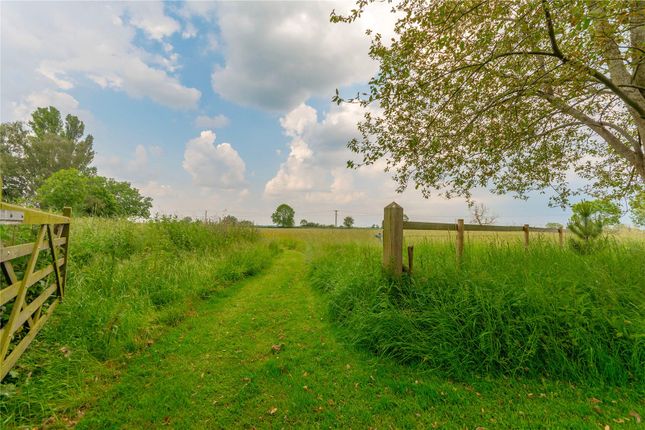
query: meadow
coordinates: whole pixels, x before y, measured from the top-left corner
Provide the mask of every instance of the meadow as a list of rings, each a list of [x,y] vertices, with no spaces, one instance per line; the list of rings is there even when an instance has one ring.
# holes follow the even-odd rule
[[[605,249],[590,255],[577,254],[548,234],[533,237],[526,252],[518,234],[468,233],[462,266],[456,264],[453,235],[435,232],[406,234],[406,243],[415,245],[414,273],[396,281],[382,272],[379,229],[255,229],[163,219],[145,224],[83,218],[74,223],[68,296],[0,389],[0,409],[3,428],[260,428],[319,427],[349,428],[618,428],[636,426],[645,409],[645,240],[635,232],[622,232],[609,238]]]

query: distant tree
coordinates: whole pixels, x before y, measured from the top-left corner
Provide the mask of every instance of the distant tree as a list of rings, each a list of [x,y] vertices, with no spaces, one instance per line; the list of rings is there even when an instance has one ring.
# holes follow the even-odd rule
[[[353,217],[349,216],[348,216],[344,218],[343,223],[344,227],[349,228],[353,227],[354,223],[354,221]]]
[[[60,211],[64,206],[71,206],[76,214],[92,216],[109,217],[125,216],[149,217],[152,204],[152,198],[141,196],[138,190],[134,188],[127,182],[118,182],[113,179],[100,176],[91,176],[74,169],[63,169],[50,176],[37,191],[36,198],[41,208]]]
[[[564,207],[575,191],[587,191],[593,195],[617,197],[633,195],[645,181],[645,2],[636,0],[609,1],[565,0],[484,1],[476,0],[395,1],[391,11],[396,14],[395,35],[389,39],[367,30],[371,42],[370,55],[381,67],[369,83],[369,89],[351,101],[378,107],[378,114],[369,109],[359,127],[363,139],[350,141],[349,149],[362,155],[364,165],[384,158],[401,189],[412,183],[426,195],[437,189],[445,195],[470,197],[472,189],[488,185],[498,194],[514,193],[522,198],[535,189],[554,190],[553,200]],[[359,0],[348,16],[331,15],[332,22],[351,22],[359,19],[374,0]],[[573,170],[587,182],[583,189],[573,189],[569,176]],[[336,102],[344,102],[337,92]]]
[[[471,222],[475,223],[479,225],[489,225],[494,224],[497,219],[497,216],[491,214],[488,208],[482,203],[477,203],[472,206],[471,211]]]
[[[285,204],[280,204],[271,216],[272,222],[280,227],[293,227],[295,223],[294,219],[295,211],[289,205]]]
[[[583,253],[587,253],[597,248],[600,239],[605,227],[608,226],[619,224],[620,210],[615,204],[605,201],[597,200],[591,201],[582,201],[572,205],[572,209],[573,213],[568,224],[568,229],[575,235],[571,242],[573,248]]]
[[[409,220],[409,218],[407,214],[404,214],[403,216],[403,220],[404,222],[408,222]]]
[[[3,192],[7,199],[15,200],[34,196],[36,191],[47,178],[59,170],[73,168],[84,174],[94,174],[97,170],[90,165],[94,157],[92,134],[84,136],[86,126],[78,117],[68,114],[63,122],[60,112],[54,107],[37,108],[32,114],[27,128],[23,122],[2,123],[1,136],[0,163],[2,164]]]
[[[641,190],[630,202],[631,218],[635,225],[645,227],[645,190]]]
[[[305,219],[301,219],[299,224],[301,227],[305,227],[310,223]]]
[[[221,224],[230,225],[234,225],[238,224],[239,221],[238,220],[235,216],[231,215],[225,215],[220,221]]]
[[[563,224],[556,222],[547,222],[546,224],[546,228],[557,229],[562,228],[563,226]]]
[[[15,201],[21,198],[25,197],[28,186],[28,178],[23,172],[23,167],[21,162],[24,157],[24,150],[28,144],[28,131],[22,122],[0,123],[0,177],[2,180],[2,199],[8,201]]]

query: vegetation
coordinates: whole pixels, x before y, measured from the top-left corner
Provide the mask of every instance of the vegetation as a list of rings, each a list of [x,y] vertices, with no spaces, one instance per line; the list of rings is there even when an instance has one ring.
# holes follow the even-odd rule
[[[277,248],[267,243],[260,243],[257,230],[251,228],[181,221],[165,218],[138,224],[122,220],[90,219],[74,219],[70,252],[71,262],[65,300],[0,387],[0,415],[3,428],[40,422],[62,411],[74,411],[99,394],[103,386],[113,381],[132,357],[151,345],[163,334],[192,314],[200,301],[221,294],[233,283],[263,270],[276,254]],[[2,230],[4,244],[10,243],[14,232],[9,228]],[[20,231],[16,237],[27,240],[32,230]]]
[[[617,384],[642,383],[645,379],[645,344],[642,339],[645,317],[641,304],[645,302],[645,280],[642,276],[642,262],[645,258],[645,247],[642,242],[616,243],[591,255],[577,255],[547,243],[533,243],[527,255],[518,240],[515,244],[503,243],[468,244],[461,270],[456,266],[453,244],[416,244],[414,275],[399,283],[388,279],[382,274],[379,248],[331,245],[312,262],[311,282],[330,297],[331,317],[348,332],[351,340],[371,351],[405,362],[423,363],[453,378],[470,378],[474,375],[496,375],[559,378],[576,381]]]
[[[603,234],[605,227],[618,224],[619,222],[621,213],[619,208],[614,204],[604,201],[597,200],[595,201],[582,201],[577,203],[572,206],[573,214],[568,224],[568,228],[574,235],[570,242],[573,248],[578,251],[584,253],[588,253],[594,251],[602,244]]]
[[[138,190],[134,188],[127,182],[118,182],[113,179],[95,175],[84,174],[75,169],[64,169],[58,171],[45,180],[36,193],[36,198],[41,208],[57,211],[61,211],[64,206],[71,206],[77,215],[98,216],[102,217],[129,216],[149,218],[152,204],[152,198],[141,196]]]
[[[38,108],[33,112],[27,126],[23,122],[5,123],[0,124],[0,163],[3,179],[3,198],[9,201],[32,197],[46,179],[59,170],[73,168],[87,175],[96,173],[95,168],[89,167],[94,157],[94,152],[92,147],[93,139],[92,135],[85,135],[85,124],[74,115],[67,115],[64,122],[59,111],[54,107]]]
[[[491,225],[495,223],[497,219],[496,215],[491,214],[489,208],[482,203],[477,203],[472,205],[471,210],[471,216],[472,214],[471,222],[480,225]]]
[[[573,192],[584,191],[595,196],[623,197],[639,193],[645,181],[645,151],[642,138],[645,134],[645,4],[637,1],[589,2],[583,0],[467,1],[442,0],[430,2],[403,0],[392,7],[397,16],[396,37],[387,40],[371,32],[370,56],[380,63],[380,71],[371,79],[369,91],[349,100],[366,106],[378,104],[379,115],[368,109],[360,128],[362,139],[349,142],[350,149],[363,156],[362,164],[371,164],[383,158],[394,174],[401,190],[411,183],[428,195],[434,190],[443,190],[446,196],[469,196],[475,187],[489,187],[498,194],[514,193],[521,197],[536,189],[553,191],[553,201],[565,206]],[[332,21],[351,22],[359,18],[372,0],[360,0],[349,16],[332,15]],[[572,190],[568,175],[573,170],[589,185]],[[344,99],[337,93],[335,100],[340,104]]]
[[[285,204],[280,204],[271,216],[273,223],[280,227],[293,227],[295,223],[294,219],[295,217],[295,211],[289,205]]]
[[[645,227],[645,190],[643,190],[637,194],[631,202],[631,213],[633,223],[638,226]]]
[[[344,218],[343,222],[343,226],[347,228],[349,228],[353,227],[354,223],[354,221],[353,217],[349,216],[348,216]]]

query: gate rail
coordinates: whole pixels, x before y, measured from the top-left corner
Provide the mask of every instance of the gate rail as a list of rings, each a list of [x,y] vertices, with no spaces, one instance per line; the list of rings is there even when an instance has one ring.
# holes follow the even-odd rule
[[[0,290],[0,307],[6,307],[9,303],[13,304],[7,323],[0,327],[0,381],[5,377],[43,326],[63,298],[65,289],[71,218],[71,208],[64,208],[62,216],[0,202],[0,225],[39,225],[35,242],[4,247],[0,239],[0,269],[9,286]],[[29,289],[54,272],[55,281],[27,304],[27,293]],[[14,269],[12,260],[29,255],[22,279],[18,278]],[[52,263],[36,271],[40,250],[49,249]],[[25,334],[15,341],[16,335],[24,330]]]

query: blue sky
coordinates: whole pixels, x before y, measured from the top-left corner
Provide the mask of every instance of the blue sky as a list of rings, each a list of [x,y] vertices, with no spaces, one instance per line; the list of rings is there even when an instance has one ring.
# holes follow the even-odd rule
[[[363,21],[350,25],[328,23],[331,10],[348,10],[353,3],[279,2],[186,3],[140,2],[49,2],[45,3],[1,2],[1,88],[0,115],[3,122],[26,119],[35,107],[51,105],[80,117],[95,138],[96,164],[99,174],[129,181],[154,199],[154,212],[197,217],[207,212],[214,217],[231,214],[263,224],[269,224],[271,211],[282,201],[294,206],[297,218],[332,224],[335,208],[342,217],[352,215],[360,226],[381,222],[383,206],[396,199],[412,219],[446,221],[469,217],[465,200],[425,199],[412,190],[397,195],[395,185],[381,164],[355,171],[345,169],[346,161],[354,157],[344,146],[356,133],[356,124],[364,114],[357,106],[334,106],[330,101],[336,87],[348,95],[365,86],[378,66],[367,57],[369,42],[364,33],[368,27],[387,35],[392,33],[393,19],[386,5],[373,7]],[[503,224],[543,224],[549,221],[565,222],[568,213],[547,206],[547,197],[538,195],[523,201],[478,190],[474,199],[487,205]]]

